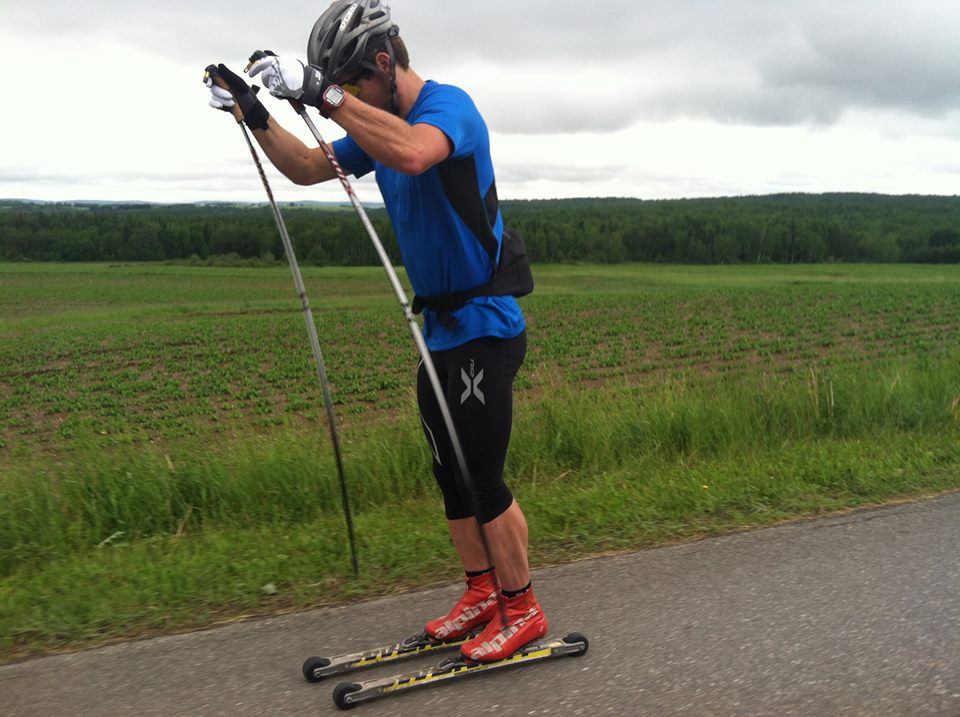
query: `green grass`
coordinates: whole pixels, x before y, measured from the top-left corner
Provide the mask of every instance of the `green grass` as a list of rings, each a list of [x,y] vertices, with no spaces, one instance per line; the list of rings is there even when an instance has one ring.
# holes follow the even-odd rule
[[[340,414],[346,466],[359,539],[360,578],[352,577],[337,483],[304,329],[288,275],[273,269],[0,265],[0,658],[136,635],[197,627],[222,619],[332,603],[455,578],[457,573],[410,391],[416,356],[379,271],[308,269],[307,279]],[[960,272],[957,267],[574,267],[539,267],[537,293],[525,300],[532,346],[519,386],[508,477],[529,517],[535,565],[960,488]]]
[[[44,564],[42,568],[21,568],[0,581],[0,656],[10,657],[105,640],[203,626],[222,619],[328,604],[456,579],[458,571],[444,529],[439,501],[423,497],[365,510],[355,518],[362,569],[360,578],[352,578],[341,516],[323,516],[297,524],[279,522],[245,527],[211,526],[197,535],[166,535],[127,543],[122,540]],[[947,438],[896,432],[864,440],[825,439],[814,444],[788,444],[775,451],[748,451],[704,461],[646,457],[631,468],[606,472],[572,471],[522,482],[516,494],[529,513],[535,566],[775,522],[794,516],[816,514],[960,487],[958,433],[954,429]]]

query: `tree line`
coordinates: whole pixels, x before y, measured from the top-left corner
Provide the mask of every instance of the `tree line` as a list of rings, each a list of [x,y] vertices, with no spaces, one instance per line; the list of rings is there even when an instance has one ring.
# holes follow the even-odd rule
[[[532,262],[589,262],[612,263],[631,261],[693,263],[899,262],[960,263],[960,197],[902,196],[859,194],[791,194],[707,199],[665,200],[609,199],[516,200],[500,202],[505,222],[522,233]],[[283,260],[283,250],[269,207],[243,204],[171,205],[86,203],[40,203],[0,201],[0,261],[189,261],[210,263],[220,260],[271,262]],[[378,265],[378,258],[350,205],[284,205],[284,218],[300,262],[318,265]],[[399,264],[400,255],[384,208],[370,208],[369,215],[391,258]]]

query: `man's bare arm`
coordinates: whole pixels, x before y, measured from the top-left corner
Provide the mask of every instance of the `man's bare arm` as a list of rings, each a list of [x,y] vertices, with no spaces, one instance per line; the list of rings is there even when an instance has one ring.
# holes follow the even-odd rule
[[[311,185],[335,178],[336,174],[319,147],[309,148],[297,137],[285,129],[271,116],[268,121],[268,129],[254,131],[253,134],[266,155],[277,169],[294,183],[301,185]]]
[[[331,114],[331,118],[347,132],[367,154],[386,166],[409,175],[418,175],[447,158],[452,150],[450,141],[442,131],[429,124],[410,124],[390,113],[372,106],[348,94],[343,105]]]

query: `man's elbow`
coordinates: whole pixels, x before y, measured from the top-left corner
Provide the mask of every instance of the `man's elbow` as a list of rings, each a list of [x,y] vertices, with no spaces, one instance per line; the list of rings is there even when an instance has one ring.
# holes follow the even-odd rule
[[[317,184],[327,180],[333,176],[333,171],[326,158],[319,154],[320,148],[313,150],[308,150],[291,161],[285,162],[277,168],[293,183],[300,186],[307,186]]]
[[[415,148],[411,148],[410,150],[399,153],[396,158],[394,168],[398,171],[409,176],[417,176],[429,170],[435,163],[429,156]]]
[[[306,175],[295,174],[293,175],[288,175],[289,180],[296,185],[301,186],[309,186],[317,183],[317,180],[313,178]]]
[[[280,170],[293,183],[300,186],[310,186],[324,181],[330,177],[326,176],[322,169],[312,165],[304,164],[302,165],[290,166]],[[332,169],[328,174],[332,175]]]

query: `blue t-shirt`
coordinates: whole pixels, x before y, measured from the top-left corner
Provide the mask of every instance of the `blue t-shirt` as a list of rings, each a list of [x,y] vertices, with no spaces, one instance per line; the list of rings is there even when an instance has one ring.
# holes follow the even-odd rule
[[[418,176],[405,175],[374,160],[349,136],[332,143],[337,159],[346,171],[360,177],[374,170],[412,287],[419,296],[432,297],[464,291],[483,285],[491,279],[502,241],[503,221],[499,211],[487,127],[470,97],[460,88],[427,81],[405,120],[412,125],[424,122],[438,128],[448,137],[453,149],[449,158]],[[445,350],[482,337],[514,338],[526,328],[522,311],[513,296],[475,298],[453,313],[458,322],[451,329],[443,325],[432,310],[424,309],[424,337],[431,351]]]

